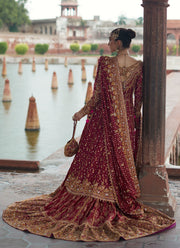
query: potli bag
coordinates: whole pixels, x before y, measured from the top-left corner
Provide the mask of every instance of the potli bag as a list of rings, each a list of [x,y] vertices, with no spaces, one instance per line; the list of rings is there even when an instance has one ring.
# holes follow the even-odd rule
[[[79,144],[78,143],[75,139],[74,136],[75,136],[75,132],[77,123],[77,121],[74,121],[73,134],[71,140],[68,141],[64,148],[64,155],[68,157],[70,157],[76,154],[79,148]]]

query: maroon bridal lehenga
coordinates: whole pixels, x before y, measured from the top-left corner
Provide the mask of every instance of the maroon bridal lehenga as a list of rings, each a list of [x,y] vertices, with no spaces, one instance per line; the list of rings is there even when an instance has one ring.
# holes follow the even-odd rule
[[[77,241],[117,241],[121,238],[127,240],[145,236],[159,232],[175,226],[175,221],[161,212],[144,205],[137,200],[140,195],[138,180],[136,174],[135,161],[138,153],[139,141],[140,111],[142,100],[142,62],[138,61],[134,64],[128,67],[119,68],[117,57],[105,57],[99,59],[98,71],[95,82],[93,98],[82,108],[83,115],[88,114],[88,118],[80,140],[79,150],[74,159],[63,183],[56,191],[51,194],[36,197],[12,204],[3,213],[3,220],[12,226],[21,230],[27,230],[32,233],[48,237],[53,237],[59,239]]]

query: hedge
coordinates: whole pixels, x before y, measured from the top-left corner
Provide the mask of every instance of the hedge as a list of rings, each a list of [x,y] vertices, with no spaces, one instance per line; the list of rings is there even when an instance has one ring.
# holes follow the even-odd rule
[[[132,51],[136,53],[138,53],[141,47],[142,46],[138,45],[135,44],[131,46]]]
[[[98,48],[98,44],[91,44],[91,51],[96,51]]]
[[[78,52],[80,48],[80,45],[78,43],[74,43],[70,45],[70,49],[74,52]]]
[[[22,55],[23,55],[27,52],[29,48],[27,44],[25,43],[21,43],[19,45],[18,43],[15,47],[15,50],[17,54]]]
[[[48,51],[49,45],[47,44],[36,44],[35,47],[35,53],[38,54],[44,54]]]
[[[91,45],[89,44],[84,44],[84,46],[83,44],[81,48],[83,52],[89,52],[91,49]]]
[[[7,42],[0,42],[0,54],[5,54],[8,48],[8,46]]]

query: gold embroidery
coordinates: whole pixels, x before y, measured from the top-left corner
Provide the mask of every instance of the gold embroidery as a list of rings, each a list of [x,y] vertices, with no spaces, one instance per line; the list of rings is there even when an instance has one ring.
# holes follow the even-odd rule
[[[92,184],[86,179],[82,181],[70,174],[66,180],[65,185],[68,191],[74,194],[79,195],[84,195],[89,196],[103,200],[114,202],[115,201],[114,199],[112,186],[108,186],[110,187],[106,188],[102,181],[101,185],[100,185],[97,183]]]
[[[112,75],[108,74],[108,69],[107,71],[106,69],[108,79],[109,81],[110,82],[109,89],[111,92],[113,100],[112,103],[114,107],[114,113],[111,115],[115,118],[117,125],[118,125],[116,129],[117,133],[119,132],[119,137],[121,137],[122,146],[124,153],[126,161],[128,161],[128,165],[130,173],[135,185],[136,190],[138,194],[138,196],[140,196],[140,192],[138,178],[137,180],[136,170],[135,166],[134,161],[131,144],[129,133],[127,126],[128,126],[126,110],[124,102],[124,98],[122,88],[121,80],[119,76],[121,75],[117,73],[117,72],[119,68],[117,61],[115,59],[117,58],[110,59],[108,57],[106,63],[110,63],[110,65],[115,64],[116,64],[116,67],[112,66],[111,65],[111,70],[109,70],[114,75],[115,79],[116,80],[109,80],[110,78],[112,79]],[[137,62],[134,67],[132,65],[129,69],[132,70],[137,70],[137,66],[141,66],[142,62]],[[133,81],[131,77],[131,84],[134,83],[134,79]],[[119,123],[118,120],[122,120]],[[128,71],[128,67],[127,70]]]
[[[167,228],[176,223],[171,218],[156,210],[143,206],[145,214],[138,219],[128,217],[122,214],[113,202],[106,203],[96,199],[94,200],[90,197],[85,197],[82,201],[79,196],[75,196],[65,191],[59,200],[59,204],[63,203],[64,200],[69,199],[68,205],[62,206],[64,211],[63,213],[63,217],[59,218],[59,211],[55,211],[53,215],[48,215],[44,208],[45,205],[49,204],[52,198],[47,195],[42,196],[15,203],[9,206],[3,213],[3,219],[10,225],[21,230],[27,230],[32,233],[48,237],[52,237],[59,239],[77,241],[81,240],[86,241],[117,241],[121,238],[127,240],[152,234]],[[78,202],[79,200],[81,203],[76,211],[72,211],[74,205],[73,204]],[[86,213],[87,210],[87,206],[92,206],[88,213],[92,215],[89,219]]]

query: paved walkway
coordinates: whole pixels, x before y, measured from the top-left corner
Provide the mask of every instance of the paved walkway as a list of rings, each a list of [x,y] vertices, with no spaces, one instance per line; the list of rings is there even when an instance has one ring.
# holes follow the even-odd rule
[[[171,230],[158,234],[129,241],[109,242],[74,242],[58,240],[39,236],[17,230],[9,226],[0,219],[0,248],[72,248],[82,248],[86,247],[93,248],[135,248],[180,248],[180,180],[170,178],[169,183],[172,194],[176,197],[177,203],[177,209],[175,215],[177,226]],[[10,204],[13,202],[22,200],[39,195],[51,193],[60,185],[64,178],[73,158],[66,158],[62,155],[64,150],[60,149],[41,162],[41,168],[39,172],[35,173],[18,173],[14,171],[4,172],[6,171],[1,171],[0,178],[0,215],[2,215],[2,211]],[[167,82],[167,98],[166,119],[175,105],[179,102],[180,84],[179,82],[180,78],[180,73],[176,73],[169,76]]]

